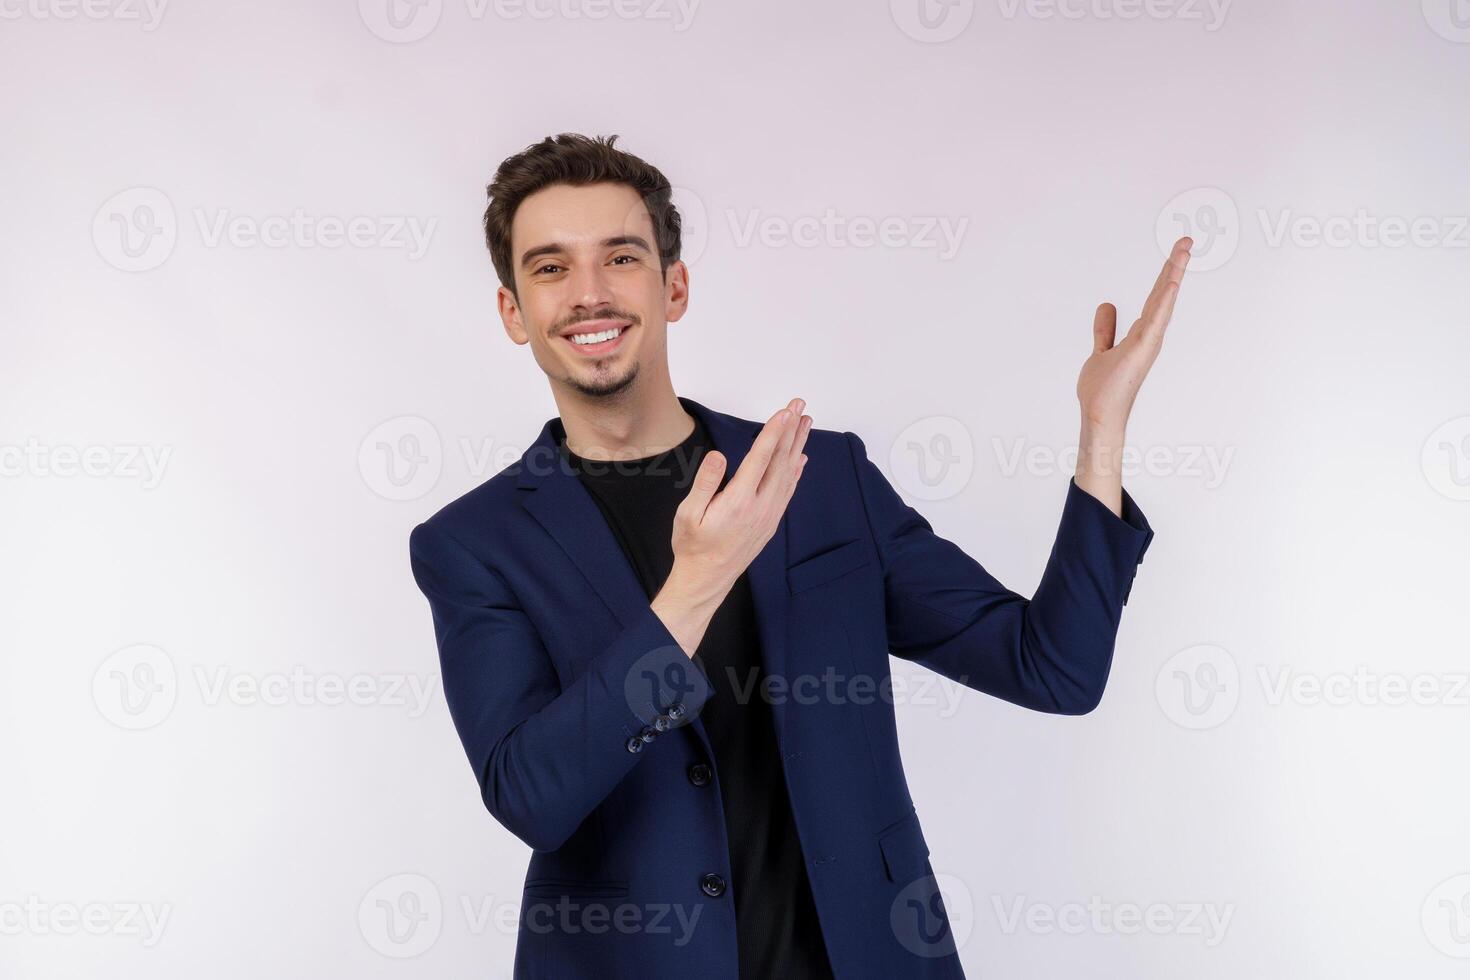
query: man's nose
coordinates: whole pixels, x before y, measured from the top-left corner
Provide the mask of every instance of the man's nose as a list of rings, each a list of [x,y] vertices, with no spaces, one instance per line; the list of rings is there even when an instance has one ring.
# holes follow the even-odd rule
[[[579,307],[594,309],[611,304],[612,298],[609,282],[601,265],[595,263],[581,266],[572,272],[572,301]]]

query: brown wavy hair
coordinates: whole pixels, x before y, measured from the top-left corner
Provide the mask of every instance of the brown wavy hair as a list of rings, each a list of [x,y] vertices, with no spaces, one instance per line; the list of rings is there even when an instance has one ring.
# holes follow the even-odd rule
[[[588,137],[570,132],[547,138],[502,161],[487,188],[488,203],[483,220],[486,244],[500,281],[518,300],[511,247],[511,224],[516,211],[526,197],[546,187],[559,184],[579,186],[603,182],[624,184],[639,194],[652,219],[661,268],[663,273],[681,254],[681,219],[672,201],[672,187],[660,170],[643,160],[613,146],[618,136]]]

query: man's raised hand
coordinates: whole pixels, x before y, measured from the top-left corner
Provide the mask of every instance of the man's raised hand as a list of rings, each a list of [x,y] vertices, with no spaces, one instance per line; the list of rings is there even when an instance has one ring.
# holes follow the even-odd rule
[[[1121,516],[1122,496],[1121,461],[1125,440],[1125,430],[1138,390],[1158,355],[1190,256],[1192,240],[1186,236],[1175,243],[1138,317],[1122,341],[1115,343],[1117,310],[1110,302],[1098,306],[1093,327],[1093,351],[1082,367],[1076,389],[1082,413],[1075,481],[1077,486],[1102,502],[1115,514]]]
[[[1158,277],[1141,313],[1121,342],[1114,343],[1118,310],[1109,302],[1097,307],[1093,329],[1093,352],[1083,366],[1077,385],[1077,393],[1083,414],[1084,426],[1091,425],[1110,435],[1122,435],[1138,390],[1157,356],[1170,321],[1181,282],[1190,257],[1191,239],[1185,236],[1176,242]]]
[[[676,511],[672,534],[674,564],[667,581],[651,604],[691,658],[716,608],[773,535],[795,489],[806,460],[803,448],[813,419],[802,414],[806,402],[798,397],[767,421],[736,472],[722,491],[718,489],[727,463],[724,455],[712,449],[703,458],[690,490]]]

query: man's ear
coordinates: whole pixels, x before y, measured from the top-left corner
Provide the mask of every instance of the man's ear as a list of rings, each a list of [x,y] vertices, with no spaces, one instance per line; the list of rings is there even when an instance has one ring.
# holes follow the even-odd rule
[[[506,334],[516,345],[523,345],[529,342],[529,336],[523,322],[519,305],[515,297],[508,288],[502,286],[497,289],[497,304]]]
[[[665,274],[665,301],[666,305],[665,322],[674,322],[680,319],[687,310],[689,301],[689,271],[687,266],[682,260],[678,260],[668,268]]]

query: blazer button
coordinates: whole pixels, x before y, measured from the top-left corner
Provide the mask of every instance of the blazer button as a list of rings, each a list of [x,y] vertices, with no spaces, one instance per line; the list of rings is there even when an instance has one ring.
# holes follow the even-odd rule
[[[701,887],[704,893],[712,897],[719,897],[725,892],[726,886],[724,878],[717,874],[711,873],[704,875],[701,879]]]
[[[644,743],[637,735],[629,738],[626,744],[627,751],[631,753],[638,753],[643,747]]]
[[[653,721],[652,726],[656,731],[661,732],[668,730],[670,722],[667,716],[663,715],[658,715]]]
[[[640,733],[639,737],[643,742],[648,743],[654,740],[657,736],[658,732],[651,728],[645,726]]]
[[[667,717],[673,720],[677,720],[683,717],[685,713],[685,709],[681,702],[676,702],[670,706],[667,712]]]
[[[707,785],[711,780],[711,771],[708,765],[701,763],[697,763],[689,767],[687,773],[689,779],[693,785],[700,787]]]

